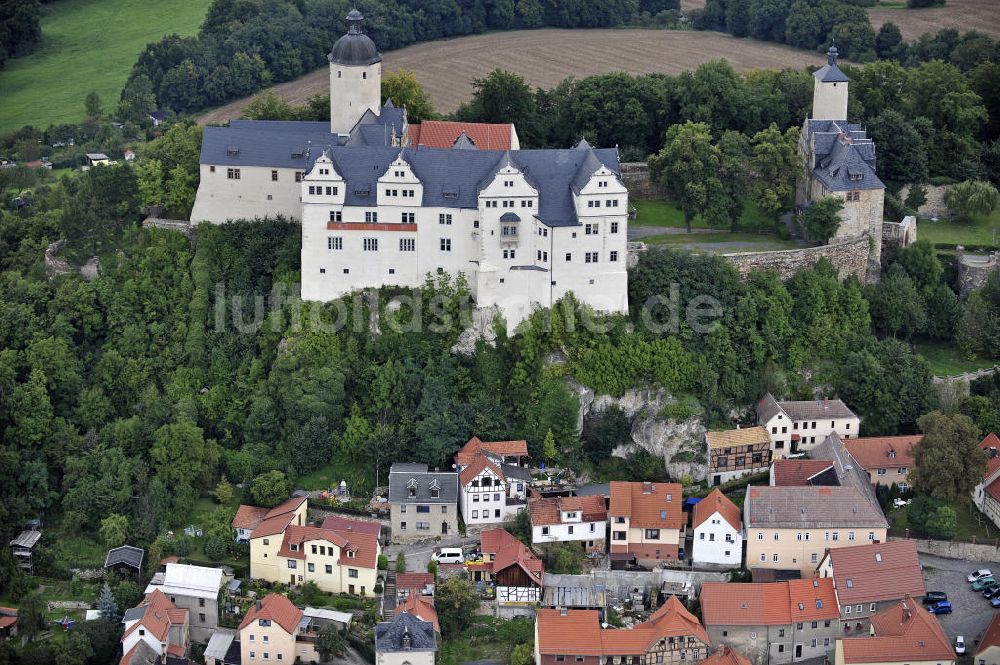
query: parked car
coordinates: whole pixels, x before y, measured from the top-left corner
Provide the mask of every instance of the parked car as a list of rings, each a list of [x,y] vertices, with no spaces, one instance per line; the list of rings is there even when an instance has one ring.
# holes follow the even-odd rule
[[[992,577],[984,577],[972,583],[971,587],[973,591],[980,591],[984,589],[997,584],[996,580]]]
[[[1000,595],[1000,585],[994,585],[984,589],[982,593],[984,598],[989,599],[993,598],[995,596]]]
[[[947,594],[945,592],[935,591],[929,591],[923,598],[923,604],[930,605],[942,601],[948,600]]]
[[[930,606],[928,609],[929,612],[936,615],[941,614],[949,614],[953,611],[952,604],[948,601],[941,601]]]
[[[441,548],[433,553],[431,557],[433,561],[443,564],[462,564],[464,561],[464,555],[461,548]]]
[[[954,645],[955,650],[956,654],[961,655],[966,654],[966,645],[964,636],[960,635],[956,637]]]
[[[993,597],[990,601],[991,606],[994,608],[1000,608],[1000,595]]]
[[[981,569],[971,573],[967,577],[967,582],[973,583],[983,578],[992,576],[991,570],[987,569]]]

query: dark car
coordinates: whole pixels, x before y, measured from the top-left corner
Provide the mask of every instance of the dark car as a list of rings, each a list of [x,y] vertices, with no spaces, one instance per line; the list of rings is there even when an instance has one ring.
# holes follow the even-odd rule
[[[929,591],[923,598],[922,602],[926,605],[930,605],[939,602],[948,600],[948,597],[946,593],[938,591]]]
[[[1000,594],[1000,585],[994,585],[983,590],[982,594],[985,599],[990,599]]]
[[[930,606],[928,609],[929,612],[936,615],[941,614],[948,614],[952,613],[952,604],[948,601],[941,601]]]

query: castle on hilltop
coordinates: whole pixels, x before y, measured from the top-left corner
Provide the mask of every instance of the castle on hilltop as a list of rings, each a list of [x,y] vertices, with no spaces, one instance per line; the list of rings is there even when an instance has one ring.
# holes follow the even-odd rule
[[[346,17],[350,27],[330,51],[330,122],[232,121],[228,127],[205,127],[200,163],[201,181],[190,221],[223,222],[280,215],[302,221],[301,287],[304,300],[329,301],[356,290],[386,286],[420,287],[427,275],[464,273],[478,307],[497,307],[512,328],[538,307],[548,307],[571,291],[582,302],[603,313],[628,311],[626,259],[628,193],[621,179],[617,149],[596,149],[583,140],[570,150],[520,150],[514,126],[439,122],[408,125],[405,108],[380,103],[382,56],[364,30],[362,14],[354,9]]]
[[[802,174],[797,183],[796,204],[802,208],[823,197],[833,196],[842,200],[841,223],[831,242],[868,235],[869,241],[867,279],[877,281],[880,270],[883,225],[884,185],[875,172],[875,145],[861,125],[848,123],[848,87],[850,79],[837,65],[838,52],[836,46],[830,46],[827,64],[814,73],[814,93],[812,118],[805,119],[800,136],[799,153],[802,165]]]

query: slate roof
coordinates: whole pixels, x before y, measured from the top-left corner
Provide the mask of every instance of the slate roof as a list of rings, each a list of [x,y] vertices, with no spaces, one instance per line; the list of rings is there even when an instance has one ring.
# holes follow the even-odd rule
[[[345,205],[371,207],[378,206],[377,180],[401,153],[423,185],[422,207],[478,208],[478,194],[507,161],[522,172],[529,183],[539,191],[538,220],[551,227],[578,225],[571,188],[596,160],[617,175],[620,171],[617,149],[579,150],[575,149],[499,151],[422,148],[384,146],[396,121],[388,117],[392,113],[402,114],[401,110],[383,108],[380,116],[366,114],[346,140],[330,133],[328,122],[232,121],[229,127],[205,127],[200,162],[215,166],[289,168],[307,171],[318,156],[327,150],[338,173],[346,180]]]
[[[122,657],[119,661],[119,665],[156,665],[160,663],[160,655],[146,642],[140,639],[128,652],[124,653]]]
[[[943,631],[937,618],[912,599],[907,599],[871,617],[873,637],[842,638],[841,645],[845,664],[926,661],[954,661],[955,657],[952,644]]]
[[[363,15],[355,8],[350,11],[346,17],[350,25],[348,33],[344,35],[336,41],[328,57],[329,62],[346,66],[363,66],[373,64],[381,61],[382,57],[372,39],[365,34],[362,26],[364,19]]]
[[[141,570],[144,556],[144,549],[125,545],[120,547],[111,549],[107,552],[106,559],[104,566],[106,568],[110,566],[122,564]]]
[[[629,528],[643,528],[680,529],[686,520],[683,511],[682,485],[678,483],[661,483],[612,481],[610,487],[610,499],[608,515],[629,517]]]
[[[762,425],[780,412],[793,421],[848,418],[853,418],[857,417],[846,405],[842,400],[834,399],[787,401],[778,401],[768,392],[759,403],[757,408],[758,420]],[[809,121],[813,122],[831,122],[829,121]]]
[[[692,528],[696,528],[718,512],[725,521],[737,531],[741,530],[741,510],[717,488],[714,488],[710,494],[695,505],[692,511]]]
[[[828,554],[830,558],[838,597],[845,604],[878,602],[890,600],[902,600],[908,596],[921,597],[926,592],[916,548],[916,542],[911,539],[883,543],[831,549]]]
[[[404,601],[396,606],[395,611],[397,614],[405,612],[431,624],[436,633],[440,633],[440,627],[438,614],[430,599],[422,596],[418,593],[410,593]]]
[[[430,472],[426,464],[398,464],[391,465],[389,477],[389,504],[411,504],[415,503],[432,504],[456,504],[459,490],[458,474],[453,472]],[[436,482],[439,492],[438,497],[431,497],[431,485]],[[417,493],[414,497],[410,497],[408,490],[412,481]]]
[[[381,622],[377,624],[375,634],[375,648],[377,653],[391,653],[407,651],[437,651],[437,640],[433,625],[407,612],[403,612],[396,615],[392,622]],[[408,648],[404,648],[404,639],[408,634],[410,643]]]
[[[865,493],[854,487],[785,487],[749,486],[744,504],[744,522],[747,528],[767,527],[786,528],[887,528],[888,524],[877,503],[872,502]]]
[[[868,496],[870,501],[877,502],[870,477],[863,467],[851,454],[844,442],[836,432],[832,432],[809,452],[812,459],[829,460],[832,464],[836,479],[840,486],[855,488]]]
[[[828,63],[814,73],[814,77],[821,82],[832,82],[837,83],[850,81],[849,77],[840,69],[836,62],[839,54],[838,50],[835,45],[831,45],[827,53],[828,57]]]
[[[832,579],[815,579],[762,583],[737,584],[717,582],[704,582],[700,597],[703,619],[705,626],[720,625],[741,625],[750,626],[773,625],[786,625],[794,622],[833,619],[839,619],[839,607]]]
[[[875,149],[873,141],[869,139],[861,126],[851,124],[844,120],[826,120],[808,119],[806,123],[807,140],[812,140],[814,147],[814,162],[813,175],[832,191],[884,189],[884,185],[875,172]]]

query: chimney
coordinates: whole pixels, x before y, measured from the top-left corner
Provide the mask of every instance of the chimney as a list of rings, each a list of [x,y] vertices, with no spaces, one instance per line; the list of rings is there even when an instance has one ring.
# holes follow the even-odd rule
[[[405,650],[410,650],[412,645],[412,639],[408,626],[404,631],[402,638],[402,648]]]
[[[258,598],[255,602],[255,608],[258,612],[262,610],[262,601]]]

